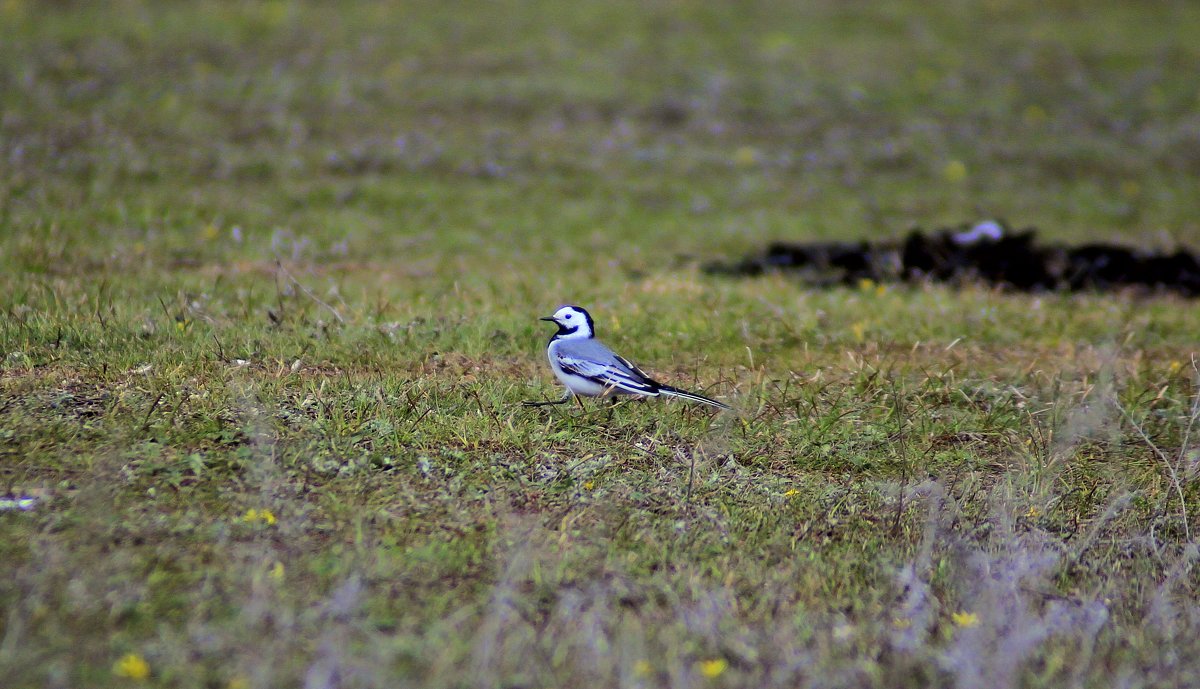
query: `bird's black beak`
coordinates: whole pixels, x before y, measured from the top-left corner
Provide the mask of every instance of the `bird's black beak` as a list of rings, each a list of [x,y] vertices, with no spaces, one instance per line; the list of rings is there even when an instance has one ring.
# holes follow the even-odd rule
[[[540,320],[554,322],[555,322],[555,318],[553,317],[542,317],[538,319]]]

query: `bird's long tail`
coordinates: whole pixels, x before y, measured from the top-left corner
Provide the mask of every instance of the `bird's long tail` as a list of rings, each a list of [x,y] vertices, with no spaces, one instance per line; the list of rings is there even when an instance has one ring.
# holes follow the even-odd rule
[[[720,402],[701,395],[660,384],[658,391],[659,394],[675,397],[702,403],[724,410],[732,410],[732,407]]]

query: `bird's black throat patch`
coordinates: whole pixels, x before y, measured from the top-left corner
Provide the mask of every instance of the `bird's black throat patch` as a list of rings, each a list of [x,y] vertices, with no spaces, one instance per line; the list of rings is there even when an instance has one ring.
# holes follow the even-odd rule
[[[576,332],[579,330],[579,326],[567,327],[561,324],[556,323],[558,326],[558,331],[550,338],[549,342],[554,342],[562,337],[567,336]]]

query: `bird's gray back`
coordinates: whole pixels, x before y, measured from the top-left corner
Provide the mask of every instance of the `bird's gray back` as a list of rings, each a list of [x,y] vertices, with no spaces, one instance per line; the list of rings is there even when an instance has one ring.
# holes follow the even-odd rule
[[[557,340],[556,345],[556,351],[563,356],[575,359],[585,360],[620,371],[636,380],[648,380],[644,374],[630,366],[599,340],[594,338],[574,339]]]
[[[603,365],[624,368],[613,352],[598,340],[593,338],[587,339],[568,339],[558,340],[555,344],[556,351],[564,356],[576,359],[583,359]]]

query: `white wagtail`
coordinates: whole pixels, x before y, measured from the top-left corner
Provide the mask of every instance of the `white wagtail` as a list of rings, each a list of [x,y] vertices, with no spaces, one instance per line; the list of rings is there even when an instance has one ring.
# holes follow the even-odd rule
[[[556,323],[558,330],[549,341],[547,353],[552,368],[556,376],[566,387],[568,392],[558,401],[524,402],[528,407],[567,403],[572,396],[603,397],[622,394],[641,396],[670,396],[699,402],[729,411],[731,407],[712,399],[656,382],[629,361],[613,352],[594,337],[594,323],[587,311],[577,306],[568,305],[560,308],[553,316],[540,319]]]

